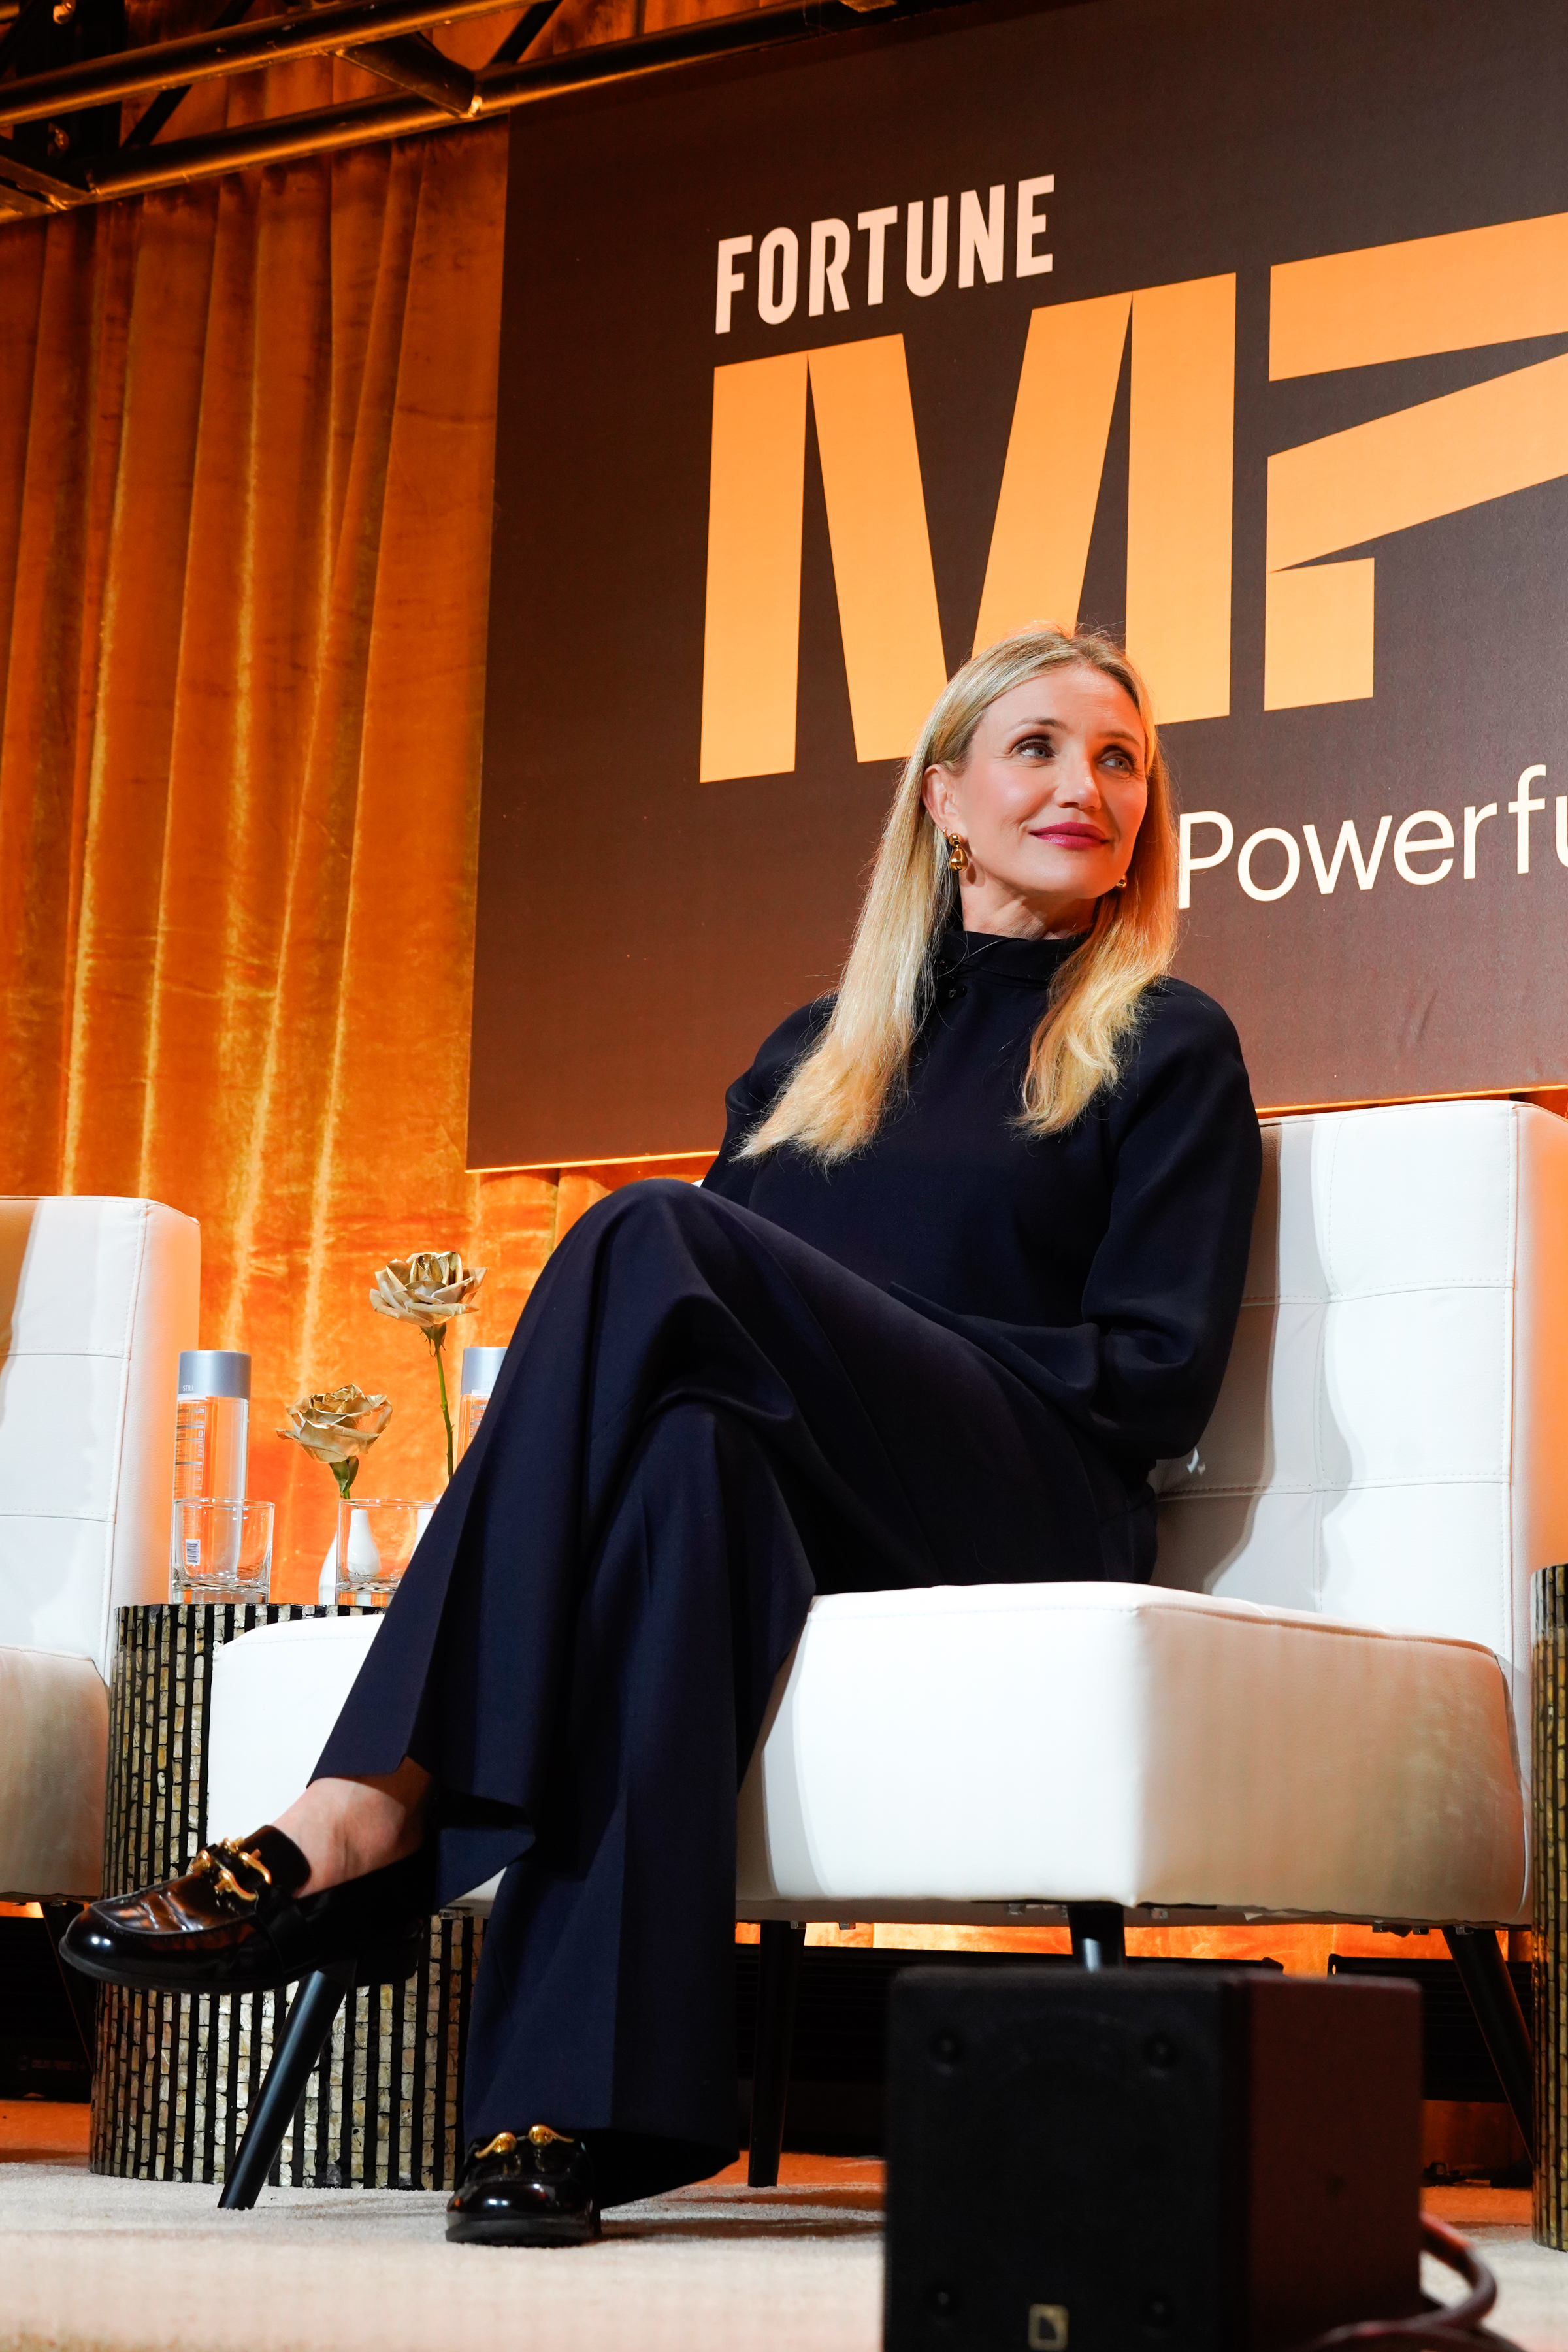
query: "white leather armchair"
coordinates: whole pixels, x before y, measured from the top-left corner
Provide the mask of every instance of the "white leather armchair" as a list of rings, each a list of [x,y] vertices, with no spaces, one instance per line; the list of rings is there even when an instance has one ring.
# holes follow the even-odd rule
[[[1509,1924],[1528,1919],[1529,1577],[1568,1552],[1568,1123],[1531,1106],[1474,1100],[1320,1115],[1265,1124],[1265,1174],[1240,1323],[1217,1410],[1189,1463],[1163,1465],[1159,1566],[1152,1586],[1063,1585],[836,1596],[815,1604],[742,1798],[742,1916],[984,1916],[1008,1892],[1111,1902],[1147,1919],[1268,1917]]]
[[[741,1796],[737,1916],[764,1921],[763,2030],[753,2095],[752,2180],[775,2178],[794,1958],[805,1920],[1068,1921],[1081,1958],[1119,1959],[1124,1923],[1318,1918],[1487,1928],[1528,1918],[1529,1575],[1568,1552],[1568,1123],[1531,1106],[1474,1100],[1320,1115],[1265,1124],[1266,1171],[1240,1326],[1216,1413],[1189,1462],[1162,1465],[1161,1560],[1154,1584],[1013,1585],[832,1596],[818,1601],[783,1675]],[[227,1647],[215,1670],[209,1814],[219,1832],[248,1830],[299,1788],[377,1627],[374,1619],[267,1628]],[[1528,2065],[1494,1937],[1450,1938],[1528,2133]]]
[[[178,1352],[196,1343],[200,1232],[195,1221],[152,1201],[84,1197],[0,1198],[0,1892],[8,1899],[89,1898],[101,1891],[109,1688],[118,1607],[166,1597]]]

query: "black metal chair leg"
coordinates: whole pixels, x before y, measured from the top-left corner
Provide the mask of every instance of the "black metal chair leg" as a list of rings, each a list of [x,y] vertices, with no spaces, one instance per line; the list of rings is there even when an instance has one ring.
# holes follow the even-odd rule
[[[1084,1903],[1067,1906],[1074,1962],[1087,1969],[1121,1969],[1127,1966],[1123,1911],[1119,1904]]]
[[[805,1938],[805,1926],[786,1921],[767,1921],[761,1927],[757,2020],[753,2067],[747,2183],[753,2188],[777,2185],[782,2152],[795,2020]]]
[[[96,2029],[98,1988],[95,1982],[61,1960],[60,1944],[68,1927],[84,1906],[77,1901],[45,1901],[39,1905],[45,1926],[50,1942],[58,1975],[68,2000],[89,2073],[96,2071]]]
[[[253,2207],[270,2169],[352,1982],[352,1970],[338,1974],[313,1973],[301,1980],[218,2202],[221,2210],[247,2210]]]
[[[1535,2160],[1534,2070],[1531,2037],[1493,1930],[1448,1926],[1443,1932],[1532,2164]]]

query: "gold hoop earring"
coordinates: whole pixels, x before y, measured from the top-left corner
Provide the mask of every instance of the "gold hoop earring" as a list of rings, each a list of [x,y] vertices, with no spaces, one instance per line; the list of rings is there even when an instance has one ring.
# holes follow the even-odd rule
[[[970,861],[969,845],[964,836],[955,832],[945,835],[949,850],[948,866],[953,872],[963,872]]]

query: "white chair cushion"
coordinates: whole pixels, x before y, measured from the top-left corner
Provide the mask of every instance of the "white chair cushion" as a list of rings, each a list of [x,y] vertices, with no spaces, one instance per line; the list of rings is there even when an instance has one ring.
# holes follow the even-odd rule
[[[101,1888],[108,1724],[108,1691],[94,1664],[86,1659],[13,1647],[0,1649],[0,1897],[22,1899],[53,1896],[92,1898]]]
[[[214,1661],[208,1732],[207,1833],[216,1836],[242,1835],[277,1818],[304,1789],[383,1620],[379,1611],[339,1618],[288,1620],[252,1631],[219,1649]],[[500,1881],[499,1874],[454,1906],[486,1915]]]
[[[238,1836],[272,1821],[303,1791],[383,1619],[378,1611],[341,1617],[288,1620],[257,1629],[219,1648],[214,1657],[209,1703],[206,1834],[211,1837]]]
[[[1505,1684],[1496,1658],[1479,1644],[1390,1634],[1301,1613],[1121,1584],[950,1588],[818,1599],[775,1694],[771,1721],[741,1796],[738,1903],[742,1912],[784,1902],[847,1916],[880,1903],[939,1916],[954,1906],[1091,1899],[1356,1918],[1510,1921],[1521,1916],[1525,1868],[1521,1803]],[[214,1661],[207,1824],[214,1834],[243,1833],[279,1812],[305,1784],[381,1619],[365,1617],[286,1622],[240,1637]]]
[[[1527,1862],[1507,1685],[1488,1649],[1450,1639],[1390,1634],[1316,1616],[1129,1585],[1063,1584],[938,1589],[826,1597],[815,1602],[742,1795],[739,1894],[742,1909],[790,1898],[810,1906],[1088,1899],[1407,1921],[1512,1921],[1521,1916]]]

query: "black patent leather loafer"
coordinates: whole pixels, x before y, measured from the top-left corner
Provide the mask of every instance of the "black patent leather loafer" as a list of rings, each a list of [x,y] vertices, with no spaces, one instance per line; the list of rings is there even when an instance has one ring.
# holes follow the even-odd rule
[[[269,1825],[241,1840],[220,1841],[201,1851],[187,1874],[168,1882],[88,1905],[68,1927],[60,1946],[64,1958],[79,1971],[100,1980],[163,1991],[276,1990],[314,1970],[354,1966],[358,1981],[404,1976],[435,1904],[434,1853],[428,1848],[377,1871],[312,1895],[298,1892],[310,1873],[307,1858],[289,1838]]]
[[[589,2242],[600,2236],[600,2220],[589,2153],[583,2142],[538,2123],[521,2137],[504,2130],[486,2144],[470,2146],[458,2186],[447,2207],[447,2237],[453,2241],[543,2247]]]

